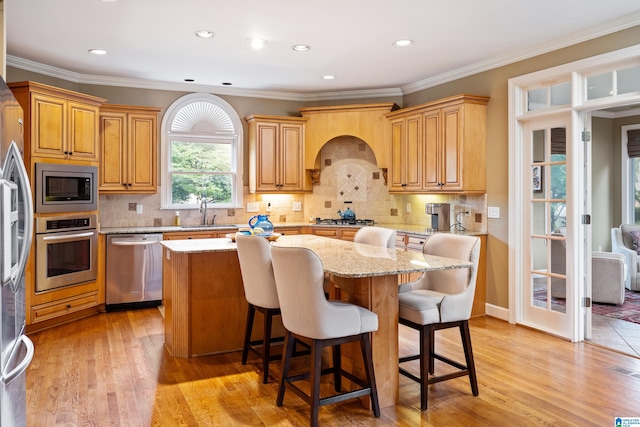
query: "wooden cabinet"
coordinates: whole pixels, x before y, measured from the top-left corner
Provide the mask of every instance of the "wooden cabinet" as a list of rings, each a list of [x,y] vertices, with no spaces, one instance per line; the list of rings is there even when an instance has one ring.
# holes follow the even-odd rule
[[[274,231],[275,233],[279,233],[283,235],[292,235],[305,234],[305,227],[291,226],[293,227],[281,226],[277,226],[279,227],[274,227]]]
[[[306,119],[297,117],[269,116],[252,115],[246,118],[249,125],[249,178],[249,191],[253,193],[291,193],[311,191],[310,175],[304,172],[304,132]]]
[[[353,241],[354,236],[359,229],[359,227],[323,227],[312,227],[311,234],[327,237],[339,239],[349,241]]]
[[[214,238],[218,237],[218,230],[212,230],[210,231],[195,231],[173,232],[163,233],[163,240],[175,240],[198,239]]]
[[[25,131],[24,135],[25,149],[32,157],[41,158],[78,161],[97,162],[99,155],[98,147],[99,107],[107,100],[100,98],[33,82],[21,82],[8,84],[24,111],[25,121]]]
[[[386,114],[392,130],[392,158],[389,188],[390,193],[486,193],[486,109],[489,98],[480,96],[459,95],[453,97],[396,111]]]
[[[100,109],[100,145],[101,151],[99,192],[104,193],[155,193],[157,189],[157,118],[160,108],[145,107],[105,104]]]
[[[391,121],[392,134],[391,166],[391,174],[389,182],[390,191],[402,192],[407,191],[418,191],[422,190],[422,176],[423,168],[422,161],[423,157],[422,153],[423,149],[422,138],[422,117],[420,113],[396,118]]]

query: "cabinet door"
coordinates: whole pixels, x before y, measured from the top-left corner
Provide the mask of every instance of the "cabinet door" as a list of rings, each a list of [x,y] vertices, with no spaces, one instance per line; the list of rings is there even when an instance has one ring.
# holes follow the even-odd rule
[[[137,191],[154,191],[157,189],[156,182],[156,139],[156,114],[130,114],[128,118],[128,142],[127,155],[128,159],[127,174],[127,186],[128,190]]]
[[[416,191],[422,188],[423,153],[422,148],[422,130],[421,117],[419,114],[396,120],[392,124],[392,169],[390,190],[395,191]]]
[[[279,189],[285,191],[295,191],[302,190],[303,176],[302,169],[304,150],[303,126],[298,124],[280,124],[280,141],[279,148],[280,148],[278,169],[278,181],[276,184]]]
[[[343,228],[341,229],[340,238],[341,240],[352,241],[353,241],[355,235],[359,229],[360,228]]]
[[[442,186],[442,180],[440,174],[440,150],[439,148],[441,136],[441,109],[428,111],[423,114],[423,121],[424,131],[423,135],[425,156],[424,181],[423,186],[425,190],[434,191],[440,190]]]
[[[99,121],[99,107],[75,102],[68,102],[69,118],[68,137],[69,139],[66,147],[66,151],[70,159],[93,161],[98,161],[98,156],[97,141]]]
[[[67,112],[66,101],[60,98],[45,95],[37,93],[32,93],[32,103],[33,108],[31,128],[32,138],[32,147],[31,151],[33,156],[41,157],[62,158],[66,157],[65,141],[67,137]]]
[[[441,144],[441,171],[441,177],[443,184],[442,189],[446,191],[457,190],[462,190],[463,186],[461,172],[461,162],[463,161],[462,152],[463,137],[462,132],[462,114],[461,105],[458,105],[450,107],[444,108],[442,112],[443,126],[443,132]]]
[[[404,169],[402,152],[403,154],[404,134],[404,119],[400,118],[392,121],[391,125],[392,129],[391,169],[391,173],[389,179],[390,187],[390,191],[402,191],[404,188],[404,182],[403,173]]]
[[[256,152],[257,159],[256,164],[256,191],[274,191],[278,189],[277,172],[277,144],[279,129],[278,123],[257,123],[257,129]]]
[[[125,186],[126,172],[124,167],[125,161],[125,143],[127,132],[127,116],[123,113],[110,112],[108,113],[101,113],[100,118],[101,152],[100,183],[99,190],[125,190]]]

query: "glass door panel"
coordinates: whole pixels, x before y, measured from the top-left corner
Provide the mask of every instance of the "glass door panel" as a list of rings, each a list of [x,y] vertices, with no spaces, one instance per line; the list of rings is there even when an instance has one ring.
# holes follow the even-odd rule
[[[525,125],[527,150],[529,156],[528,167],[530,171],[528,180],[524,185],[525,194],[529,195],[529,206],[527,231],[529,246],[529,265],[525,269],[527,276],[524,280],[523,322],[566,337],[571,321],[567,315],[567,287],[570,283],[567,279],[567,267],[570,257],[566,250],[567,232],[567,127],[562,120],[541,119],[539,123]]]

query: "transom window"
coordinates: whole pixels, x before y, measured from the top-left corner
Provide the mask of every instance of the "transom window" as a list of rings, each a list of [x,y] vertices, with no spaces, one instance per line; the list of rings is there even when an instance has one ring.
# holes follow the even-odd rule
[[[202,198],[206,199],[209,205],[215,207],[235,207],[242,206],[242,127],[239,116],[228,103],[215,95],[207,94],[192,94],[181,98],[169,107],[164,117],[162,127],[162,166],[164,178],[162,188],[162,207],[172,209],[199,208]]]

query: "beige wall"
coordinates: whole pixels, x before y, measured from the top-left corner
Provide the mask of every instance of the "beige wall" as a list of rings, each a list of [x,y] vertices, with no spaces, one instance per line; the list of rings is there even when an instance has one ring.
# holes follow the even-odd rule
[[[500,219],[488,219],[487,283],[487,303],[508,308],[508,129],[508,80],[511,78],[638,44],[640,40],[640,25],[632,28],[492,70],[481,73],[405,96],[403,108],[460,93],[467,93],[492,97],[488,105],[487,130],[487,206],[499,206],[501,215]]]
[[[243,117],[249,114],[297,114],[298,108],[318,105],[387,102],[395,102],[405,107],[462,93],[491,96],[488,107],[487,158],[487,206],[500,206],[501,218],[488,220],[487,283],[487,303],[502,307],[508,307],[508,95],[508,79],[518,76],[637,44],[640,39],[640,25],[633,28],[539,56],[404,96],[401,101],[396,97],[359,100],[343,100],[335,102],[321,101],[303,103],[240,97],[223,96],[238,112]],[[7,81],[35,80],[107,98],[112,103],[156,106],[165,108],[185,93],[178,92],[109,87],[101,86],[79,85],[15,69],[8,68]],[[614,206],[612,216],[620,215]],[[245,167],[248,158],[245,154]]]

